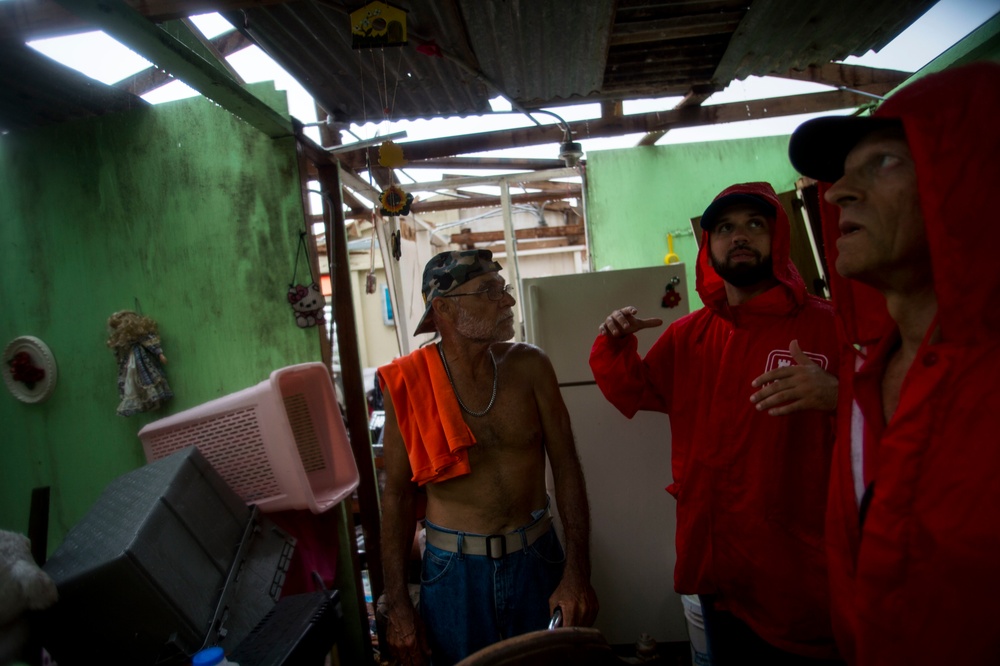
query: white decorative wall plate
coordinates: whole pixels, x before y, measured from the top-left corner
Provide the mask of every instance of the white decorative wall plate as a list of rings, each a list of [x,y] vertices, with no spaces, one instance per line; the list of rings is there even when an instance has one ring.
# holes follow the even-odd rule
[[[57,365],[49,347],[41,340],[32,336],[21,336],[14,339],[4,348],[1,366],[4,382],[9,391],[21,402],[36,403],[46,400],[55,388],[57,376]]]

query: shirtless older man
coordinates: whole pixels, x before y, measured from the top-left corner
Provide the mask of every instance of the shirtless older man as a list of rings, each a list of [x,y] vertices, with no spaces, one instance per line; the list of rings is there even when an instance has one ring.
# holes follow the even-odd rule
[[[568,416],[551,363],[540,348],[506,341],[513,337],[513,298],[488,250],[470,250],[439,253],[425,266],[422,291],[427,306],[415,334],[438,330],[442,339],[378,369],[385,397],[384,459],[387,475],[383,501],[383,552],[390,647],[404,664],[451,664],[496,641],[546,627],[554,608],[560,607],[565,625],[588,626],[594,621],[599,606],[590,583],[588,500]],[[425,488],[427,545],[422,568],[419,618],[406,589],[406,559],[412,548],[419,486]],[[545,455],[551,463],[566,543],[565,554],[553,529],[545,483]]]

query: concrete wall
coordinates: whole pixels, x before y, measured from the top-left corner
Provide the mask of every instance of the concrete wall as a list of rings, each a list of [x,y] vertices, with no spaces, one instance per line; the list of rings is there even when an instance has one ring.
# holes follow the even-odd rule
[[[4,389],[0,409],[0,528],[25,532],[32,487],[52,486],[49,550],[86,511],[111,479],[146,462],[136,432],[148,422],[260,382],[275,368],[320,359],[317,329],[297,329],[285,296],[303,221],[294,140],[271,140],[206,99],[199,97],[117,115],[0,136],[0,304],[0,345],[20,335],[34,335],[47,342],[58,362],[58,385],[48,402],[23,404]],[[105,346],[107,317],[116,310],[136,308],[159,322],[174,400],[161,411],[125,418],[115,415],[118,400],[114,354]],[[280,108],[285,98],[268,85],[256,87],[256,93]]]

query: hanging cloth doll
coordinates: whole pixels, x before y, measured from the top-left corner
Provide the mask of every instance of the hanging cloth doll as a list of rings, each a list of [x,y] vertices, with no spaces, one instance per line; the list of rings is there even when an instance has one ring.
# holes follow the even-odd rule
[[[173,396],[162,367],[167,361],[162,351],[156,321],[132,311],[115,312],[108,320],[109,337],[106,344],[115,352],[118,368],[118,389],[121,401],[116,411],[119,416],[130,416],[138,413],[156,410]]]

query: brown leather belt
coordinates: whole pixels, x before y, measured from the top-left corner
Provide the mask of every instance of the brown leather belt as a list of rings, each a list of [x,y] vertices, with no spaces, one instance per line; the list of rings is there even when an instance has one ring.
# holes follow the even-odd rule
[[[431,525],[426,525],[426,539],[428,543],[442,550],[469,555],[487,556],[493,559],[503,558],[507,553],[515,552],[529,546],[551,529],[553,516],[547,511],[544,516],[528,527],[504,534],[483,535],[440,531]],[[458,548],[461,536],[461,550]]]

